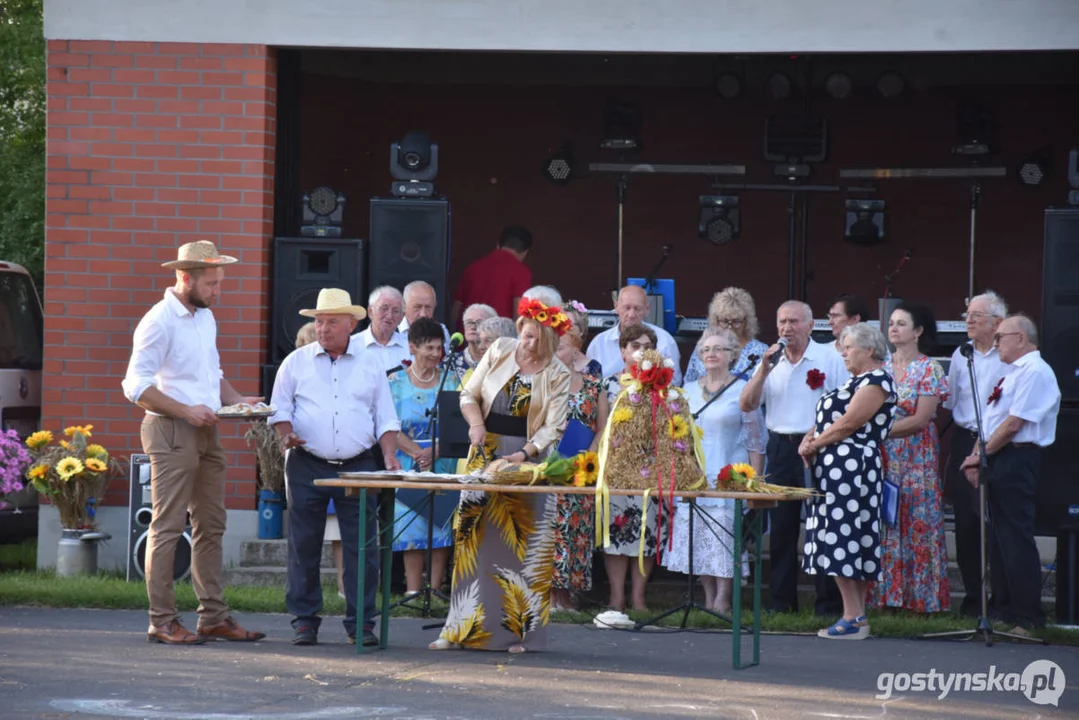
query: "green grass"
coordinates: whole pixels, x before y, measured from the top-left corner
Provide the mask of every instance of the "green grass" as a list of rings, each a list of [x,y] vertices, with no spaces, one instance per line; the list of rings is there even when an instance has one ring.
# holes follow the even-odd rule
[[[31,571],[36,568],[37,542],[34,538],[18,543],[0,545],[0,572],[22,570]]]
[[[94,576],[74,578],[60,578],[50,571],[23,571],[0,573],[0,606],[24,606],[114,609],[148,609],[145,584],[129,582],[117,573],[100,573]],[[910,613],[884,614],[870,613],[869,617],[873,635],[877,637],[912,638],[928,633],[975,629],[976,621],[947,613],[927,616]],[[286,613],[283,587],[232,586],[225,589],[226,601],[234,611],[246,613]],[[762,615],[762,630],[773,633],[813,634],[827,623],[807,610],[797,614]],[[1038,636],[1060,645],[1079,645],[1079,632],[1056,628],[1047,628],[1037,632]],[[693,629],[729,629],[729,624],[703,613],[692,611],[687,626]],[[177,583],[176,588],[177,607],[181,611],[194,611],[198,605],[190,583]],[[344,601],[336,595],[336,585],[323,585],[326,615],[339,615],[344,613]],[[553,622],[592,625],[593,612],[555,612],[552,617]],[[444,617],[447,607],[444,601],[433,599],[432,607],[435,617]],[[393,617],[418,617],[420,612],[407,608],[394,608]],[[660,627],[675,628],[681,623],[682,616],[680,612],[663,621]],[[661,611],[658,607],[652,612],[628,612],[632,619],[642,621]],[[752,612],[743,612],[744,629],[752,626]]]

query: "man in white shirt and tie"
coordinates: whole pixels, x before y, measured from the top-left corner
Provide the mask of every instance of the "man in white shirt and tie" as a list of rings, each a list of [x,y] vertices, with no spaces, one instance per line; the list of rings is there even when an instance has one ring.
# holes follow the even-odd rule
[[[664,357],[672,360],[674,364],[674,373],[673,384],[679,387],[682,383],[682,372],[680,364],[680,352],[674,338],[665,330],[644,320],[649,313],[650,305],[647,295],[642,287],[632,285],[621,288],[614,308],[619,320],[617,324],[600,333],[592,340],[587,349],[586,356],[601,363],[604,378],[621,372],[624,367],[624,363],[619,346],[619,338],[622,328],[641,324],[649,328],[655,333],[657,340],[656,348]]]
[[[753,376],[743,389],[739,399],[740,410],[750,412],[764,404],[769,437],[767,447],[767,468],[770,482],[790,487],[803,487],[805,480],[805,466],[798,452],[799,443],[814,424],[816,403],[821,396],[846,382],[849,377],[840,355],[826,345],[812,340],[813,315],[810,306],[803,302],[791,300],[782,304],[777,313],[777,329],[781,342],[769,348]],[[797,584],[801,503],[782,502],[769,513],[770,531],[769,550],[771,565],[771,610],[775,612],[798,612]],[[831,615],[842,611],[841,598],[833,578],[819,573],[815,576],[817,591],[815,611],[818,615]],[[775,364],[770,360],[778,354]]]
[[[266,637],[264,633],[247,631],[234,621],[224,600],[222,584],[222,540],[226,527],[225,488],[227,458],[218,434],[216,412],[224,405],[259,402],[260,398],[241,396],[223,376],[216,344],[216,324],[211,308],[218,301],[226,265],[237,262],[236,258],[219,254],[212,241],[201,240],[180,246],[177,260],[162,264],[176,273],[176,282],[139,322],[134,333],[132,352],[122,387],[126,398],[146,410],[141,430],[142,447],[150,457],[153,510],[147,546],[145,573],[150,616],[149,641],[182,645],[201,644],[210,639],[253,641]],[[199,601],[199,619],[195,634],[183,627],[176,609],[173,585],[175,549],[189,512],[192,526],[192,584]]]
[[[353,304],[347,291],[329,288],[319,292],[316,309],[301,310],[301,315],[315,318],[317,340],[287,355],[276,375],[271,402],[277,410],[270,420],[286,454],[285,472],[288,495],[288,564],[286,607],[293,616],[294,645],[316,645],[322,607],[320,564],[328,502],[333,499],[341,532],[346,610],[344,625],[351,643],[357,636],[357,576],[359,556],[358,527],[360,511],[375,514],[375,497],[369,497],[368,508],[360,508],[358,497],[346,495],[343,488],[314,486],[315,479],[337,476],[341,472],[401,469],[396,457],[396,436],[400,426],[385,373],[369,361],[357,338],[350,337],[366,310]],[[378,645],[378,639],[373,635],[376,591],[378,583],[377,522],[372,518],[367,524],[367,545],[362,632],[362,645]]]
[[[973,351],[970,357],[978,387],[971,387],[969,366],[961,345],[952,354],[947,381],[952,393],[944,400],[944,407],[951,411],[954,424],[951,435],[950,461],[946,473],[945,496],[954,508],[956,556],[965,592],[959,612],[976,618],[981,614],[980,595],[983,580],[980,548],[981,538],[979,522],[978,494],[960,470],[961,462],[970,455],[978,436],[975,404],[979,403],[984,417],[987,400],[998,380],[1011,372],[1012,366],[1002,362],[994,341],[994,335],[1007,313],[1007,306],[999,295],[990,291],[970,299],[966,314],[968,345]]]
[[[397,328],[403,316],[404,301],[401,292],[391,286],[381,286],[371,292],[368,299],[368,316],[370,320],[369,327],[356,335],[362,350],[377,360],[379,368],[385,373],[401,366],[403,361],[408,360],[411,356],[406,334],[399,332]]]
[[[999,620],[1015,625],[1012,632],[1022,634],[1044,625],[1045,619],[1041,606],[1041,563],[1034,536],[1035,490],[1040,473],[1041,451],[1055,442],[1056,424],[1061,402],[1061,393],[1054,371],[1042,358],[1037,346],[1037,328],[1029,317],[1018,313],[1003,320],[994,336],[1001,361],[1012,366],[1012,371],[994,380],[985,411],[986,451],[989,467],[985,478],[980,478],[978,448],[963,461],[962,467],[973,487],[986,481],[992,532],[988,549]]]

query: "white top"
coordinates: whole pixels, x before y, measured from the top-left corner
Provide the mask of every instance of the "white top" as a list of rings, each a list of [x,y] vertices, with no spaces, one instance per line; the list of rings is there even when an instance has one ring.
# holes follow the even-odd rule
[[[1013,363],[1011,372],[1004,376],[991,379],[991,388],[1001,381],[1000,397],[984,411],[985,435],[987,440],[1009,415],[1026,421],[1011,441],[1018,443],[1034,443],[1042,447],[1050,446],[1055,440],[1056,424],[1061,402],[1061,394],[1054,371],[1042,358],[1040,352],[1035,350],[1021,357]]]
[[[406,317],[401,319],[397,331],[404,336],[406,343],[410,324]],[[444,346],[448,354],[448,350],[450,341],[450,333],[444,324],[440,323],[444,337]]]
[[[749,463],[749,452],[764,453],[767,445],[767,434],[761,409],[743,414],[738,405],[739,395],[746,384],[746,380],[737,380],[719,398],[712,402],[695,421],[703,429],[702,445],[705,458],[705,472],[708,488],[716,489],[718,472],[727,465],[734,463]],[[690,413],[696,413],[708,402],[698,380],[685,387]],[[733,500],[710,498],[699,498],[696,504],[733,507]]]
[[[277,409],[269,423],[291,422],[294,432],[306,442],[305,449],[326,460],[341,460],[353,457],[374,446],[384,433],[400,431],[400,426],[385,372],[366,361],[358,340],[353,337],[345,353],[333,360],[317,341],[289,353],[278,370],[273,389],[271,404]]]
[[[972,391],[966,357],[961,355],[961,346],[952,353],[948,376],[948,386],[951,393],[942,405],[951,411],[956,424],[971,432],[976,432],[976,417],[973,402],[977,399],[981,404],[984,416],[986,403],[998,380],[1013,371],[1013,366],[1000,361],[998,348],[991,347],[987,353],[981,353],[975,349],[973,356],[975,377],[978,385],[976,396]]]
[[[816,403],[820,397],[845,383],[849,376],[841,357],[834,349],[810,339],[804,354],[796,364],[792,365],[784,352],[779,361],[764,381],[762,396],[768,430],[773,433],[792,434],[805,434],[814,424]],[[812,390],[807,381],[808,373],[814,369],[824,373],[823,387]],[[763,361],[758,373],[763,371]]]
[[[378,361],[378,367],[385,373],[401,365],[403,360],[407,360],[411,358],[407,337],[399,332],[395,332],[386,345],[380,344],[375,338],[370,327],[352,336],[351,341],[359,341],[361,350],[371,357],[375,357]]]
[[[154,387],[173,400],[189,405],[203,405],[215,411],[222,407],[220,386],[223,375],[216,343],[216,323],[211,310],[203,308],[190,312],[170,289],[166,289],[163,300],[154,305],[139,322],[134,333],[132,352],[122,386],[126,398],[135,404],[147,388]],[[147,409],[148,414],[157,415]]]
[[[603,375],[607,376],[621,372],[624,368],[624,363],[618,341],[621,330],[619,323],[596,335],[587,348],[586,354],[589,358],[597,360],[601,364]],[[677,344],[671,335],[663,329],[649,323],[642,323],[653,330],[657,338],[657,350],[666,358],[670,358],[674,363],[674,375],[672,383],[676,386],[682,386],[682,376],[680,354]]]

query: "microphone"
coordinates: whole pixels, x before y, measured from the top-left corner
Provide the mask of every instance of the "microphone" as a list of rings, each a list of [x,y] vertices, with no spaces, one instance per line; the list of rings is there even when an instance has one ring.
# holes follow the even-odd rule
[[[461,350],[465,343],[465,339],[462,333],[456,332],[450,336],[449,352],[452,354]]]
[[[972,358],[974,353],[974,349],[972,343],[965,343],[960,346],[960,354],[966,358]]]
[[[787,338],[781,338],[776,342],[780,347],[779,351],[772,355],[769,361],[769,367],[773,367],[778,364],[779,360],[782,356],[788,344]]]

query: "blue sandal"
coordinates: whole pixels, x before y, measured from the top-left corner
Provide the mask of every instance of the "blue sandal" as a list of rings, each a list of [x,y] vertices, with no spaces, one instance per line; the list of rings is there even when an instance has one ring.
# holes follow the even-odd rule
[[[836,640],[860,640],[869,637],[869,627],[866,616],[862,615],[852,620],[848,620],[841,618],[832,626],[818,631],[818,637]]]

